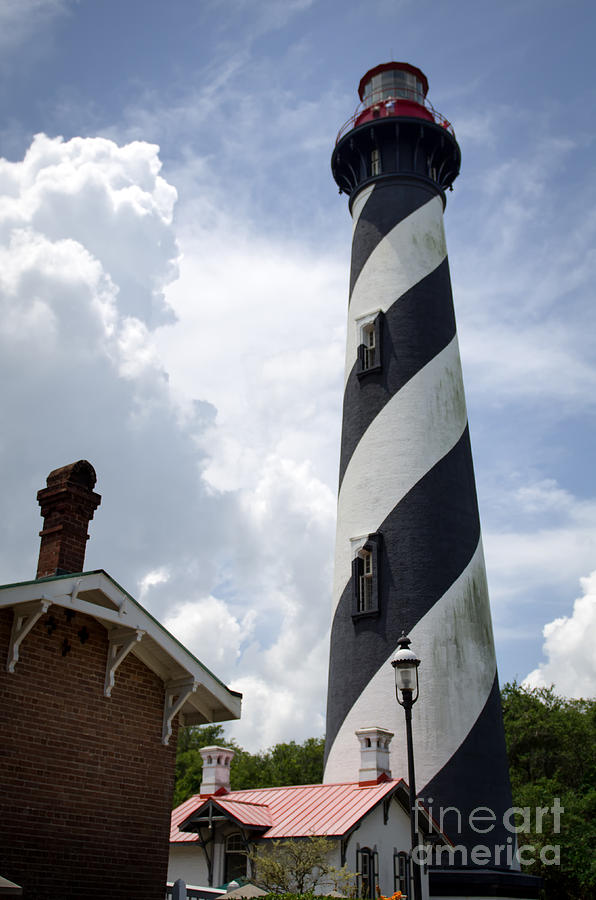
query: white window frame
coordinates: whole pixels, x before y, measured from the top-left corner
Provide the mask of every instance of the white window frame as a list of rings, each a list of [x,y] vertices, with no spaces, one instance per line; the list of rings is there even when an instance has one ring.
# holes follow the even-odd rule
[[[358,347],[364,343],[366,346],[365,331],[369,325],[374,327],[375,319],[384,311],[380,308],[375,310],[375,311],[361,315],[355,319],[356,329],[356,354],[358,351]]]

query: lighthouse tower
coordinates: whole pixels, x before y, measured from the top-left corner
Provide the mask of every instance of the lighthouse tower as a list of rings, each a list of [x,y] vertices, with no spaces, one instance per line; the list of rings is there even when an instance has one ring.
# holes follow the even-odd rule
[[[403,630],[420,658],[420,697],[412,712],[418,792],[438,820],[440,809],[456,808],[442,818],[445,832],[465,847],[504,845],[499,860],[490,859],[491,867],[511,869],[514,840],[502,821],[511,801],[491,620],[464,393],[443,224],[446,189],[450,189],[460,170],[460,150],[451,126],[427,101],[428,82],[424,74],[412,65],[394,62],[373,67],[359,82],[361,105],[339,134],[332,158],[332,172],[339,189],[348,196],[353,228],[328,695],[325,782],[353,780],[360,764],[356,730],[375,725],[394,733],[390,762],[393,776],[408,779],[404,715],[396,703],[391,659]],[[480,806],[488,817],[481,832],[470,826],[470,814]]]

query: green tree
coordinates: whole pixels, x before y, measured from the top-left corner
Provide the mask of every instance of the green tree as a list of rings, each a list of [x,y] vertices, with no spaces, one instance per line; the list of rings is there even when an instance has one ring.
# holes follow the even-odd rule
[[[242,748],[232,739],[226,739],[222,725],[209,725],[200,727],[182,727],[179,732],[176,766],[176,778],[174,796],[174,807],[199,791],[202,775],[202,761],[199,750],[203,747],[215,744],[235,749],[235,754],[230,773],[232,790],[236,790],[297,784],[321,783],[323,772],[324,738],[310,738],[300,744],[293,741],[278,744],[267,750],[252,754]]]
[[[529,810],[529,815],[518,816],[519,824],[529,819],[529,828],[517,836],[519,845],[527,844],[535,848],[535,862],[523,867],[525,871],[542,876],[544,885],[544,897],[564,897],[568,900],[594,900],[596,891],[596,700],[578,700],[562,698],[551,688],[527,689],[513,682],[502,689],[502,702],[514,805]],[[554,851],[545,850],[547,846],[560,847],[560,864],[546,864],[545,860],[555,859]],[[564,811],[560,815],[560,830],[557,831],[556,797]],[[545,811],[537,816],[538,807]]]
[[[316,887],[328,874],[331,867],[327,858],[333,847],[333,841],[323,836],[311,836],[305,839],[289,840],[275,840],[256,846],[249,856],[253,865],[253,880],[261,887],[271,892],[283,894],[293,893],[300,894],[313,891]]]
[[[271,786],[313,784],[321,783],[323,775],[324,743],[324,738],[309,738],[300,745],[293,741],[286,743],[280,743],[271,748],[268,752]]]

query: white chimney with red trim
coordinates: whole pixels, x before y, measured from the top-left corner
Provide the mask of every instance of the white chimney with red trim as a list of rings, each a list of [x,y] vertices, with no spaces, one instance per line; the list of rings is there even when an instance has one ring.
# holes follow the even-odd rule
[[[231,791],[230,780],[230,764],[236,752],[231,749],[214,745],[201,748],[200,753],[203,761],[202,778],[200,789],[200,795],[209,795],[217,793],[227,793]]]
[[[389,749],[394,733],[377,726],[359,729],[355,733],[360,743],[360,766],[358,780],[360,784],[376,782],[382,777],[391,779],[390,756]]]

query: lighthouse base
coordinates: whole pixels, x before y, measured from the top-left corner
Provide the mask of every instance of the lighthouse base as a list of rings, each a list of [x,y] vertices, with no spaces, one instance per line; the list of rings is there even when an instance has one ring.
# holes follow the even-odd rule
[[[498,900],[535,900],[539,897],[542,882],[540,878],[513,871],[456,869],[431,869],[429,873],[429,900]]]

